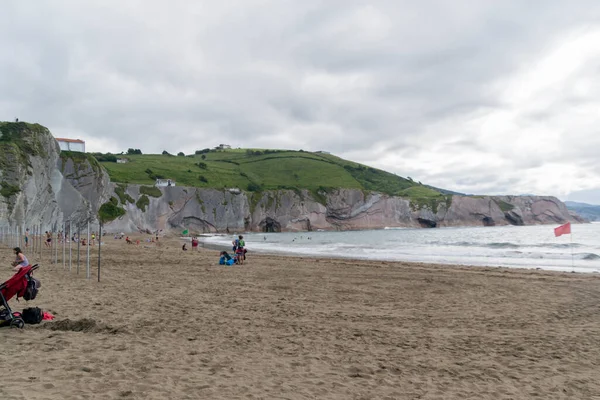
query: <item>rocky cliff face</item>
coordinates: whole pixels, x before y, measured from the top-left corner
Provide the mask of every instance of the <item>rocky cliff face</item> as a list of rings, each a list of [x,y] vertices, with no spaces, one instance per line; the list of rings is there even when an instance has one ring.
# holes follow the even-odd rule
[[[405,198],[388,196],[376,193],[366,194],[358,190],[342,189],[329,193],[323,193],[323,199],[314,199],[309,192],[285,190],[260,193],[248,193],[237,191],[175,187],[161,188],[157,198],[139,193],[144,189],[136,184],[121,188],[130,199],[121,203],[127,212],[125,216],[108,224],[106,229],[127,231],[164,229],[189,229],[194,232],[287,231],[324,230],[376,229],[388,227],[492,226],[497,225],[520,225],[574,222],[585,222],[580,218],[571,215],[563,203],[554,197],[486,196],[453,196],[428,205],[416,204]]]
[[[0,225],[27,226],[42,224],[45,229],[57,229],[66,219],[76,223],[95,219],[102,204],[111,205],[113,213],[123,208],[126,213],[106,225],[106,229],[117,231],[188,229],[194,232],[287,231],[374,229],[389,227],[419,227],[520,225],[574,222],[584,222],[578,216],[570,214],[565,205],[554,197],[518,196],[441,196],[437,199],[410,199],[348,189],[313,194],[305,190],[284,190],[255,193],[236,190],[225,190],[172,187],[159,188],[111,183],[106,172],[90,154],[60,152],[58,144],[47,129],[37,124],[13,123],[0,123]]]
[[[60,148],[48,129],[37,124],[17,123],[1,123],[0,128],[0,181],[3,189],[0,198],[0,224],[23,227],[41,224],[43,229],[57,229],[67,219],[75,223],[86,221],[93,212],[90,205],[76,188],[65,177],[57,166],[60,160]]]

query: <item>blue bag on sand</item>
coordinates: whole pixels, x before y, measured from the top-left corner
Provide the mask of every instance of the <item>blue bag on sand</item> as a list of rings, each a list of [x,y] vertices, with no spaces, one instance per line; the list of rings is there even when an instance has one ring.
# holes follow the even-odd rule
[[[235,261],[234,259],[231,259],[226,261],[226,265],[233,265]]]
[[[221,265],[225,265],[225,257],[220,257],[219,264]]]

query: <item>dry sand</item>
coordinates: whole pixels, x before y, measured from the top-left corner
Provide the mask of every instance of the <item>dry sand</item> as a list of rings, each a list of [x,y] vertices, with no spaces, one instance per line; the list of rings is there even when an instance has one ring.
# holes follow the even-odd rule
[[[456,267],[400,263],[259,256],[249,252],[246,266],[217,266],[218,251],[182,252],[178,240],[164,241],[160,247],[131,246],[108,237],[103,248],[103,275],[100,283],[43,260],[38,276],[43,286],[37,299],[29,304],[11,302],[16,310],[35,305],[55,313],[57,320],[21,330],[6,328],[0,329],[0,399],[468,399],[600,399],[600,277],[591,275],[470,267]],[[1,282],[10,277],[9,263],[0,273]],[[2,248],[3,260],[13,260],[9,249]]]

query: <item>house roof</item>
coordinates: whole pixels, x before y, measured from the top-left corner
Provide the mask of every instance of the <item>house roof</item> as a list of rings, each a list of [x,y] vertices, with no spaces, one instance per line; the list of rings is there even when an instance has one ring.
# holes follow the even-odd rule
[[[66,142],[77,143],[85,143],[85,141],[78,139],[59,138],[54,138],[58,141]]]

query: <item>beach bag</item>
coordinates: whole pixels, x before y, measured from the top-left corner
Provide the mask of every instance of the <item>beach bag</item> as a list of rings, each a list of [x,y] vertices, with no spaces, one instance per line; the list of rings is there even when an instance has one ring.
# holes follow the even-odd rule
[[[28,308],[24,309],[22,313],[22,317],[23,321],[27,324],[38,324],[42,321],[43,317],[43,312],[40,308],[36,307],[32,308]]]
[[[23,295],[23,299],[27,301],[34,300],[36,297],[40,287],[41,287],[41,282],[33,277],[29,277],[25,291]]]

